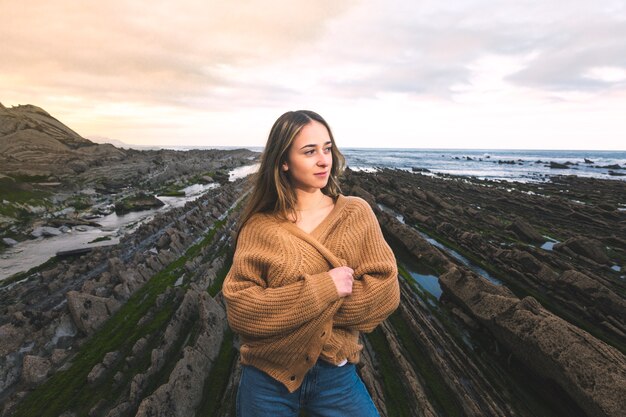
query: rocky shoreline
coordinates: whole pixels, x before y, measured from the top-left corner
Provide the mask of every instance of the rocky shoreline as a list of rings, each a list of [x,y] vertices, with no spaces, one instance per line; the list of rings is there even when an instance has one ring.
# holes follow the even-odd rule
[[[342,180],[343,193],[363,197],[373,208],[398,260],[401,300],[400,308],[374,332],[361,336],[364,349],[359,370],[382,416],[521,416],[590,416],[619,417],[626,408],[626,216],[626,182],[555,175],[546,183],[512,183],[381,168],[375,172],[347,172]],[[237,338],[228,327],[220,287],[232,260],[234,229],[248,187],[244,179],[229,182],[225,170],[250,163],[258,155],[247,151],[135,151],[95,147],[40,109],[22,105],[16,109],[0,108],[0,149],[20,149],[15,155],[3,154],[2,194],[12,202],[4,205],[5,239],[29,239],[29,234],[52,235],[74,228],[93,226],[94,219],[85,216],[112,209],[117,201],[122,211],[156,203],[147,195],[132,201],[141,189],[175,196],[186,184],[219,182],[196,199],[142,223],[112,246],[92,248],[91,252],[52,260],[0,283],[0,416],[124,417],[129,416],[233,416],[240,372]],[[30,166],[23,164],[25,138],[57,156]],[[32,197],[49,202],[27,215],[6,207],[35,207]],[[102,158],[78,158],[76,152],[87,151]],[[72,163],[62,166],[51,159],[72,157]]]
[[[363,360],[359,370],[383,416],[566,416],[619,416],[626,405],[626,360],[624,354],[624,273],[625,257],[624,233],[626,214],[614,207],[626,194],[625,183],[564,177],[545,184],[516,184],[430,176],[384,169],[375,173],[347,172],[342,185],[345,194],[362,196],[371,204],[399,259],[402,305],[380,328],[363,337]],[[0,286],[0,370],[2,415],[127,416],[169,415],[192,416],[232,416],[239,373],[235,338],[228,328],[219,289],[232,257],[232,235],[245,186],[241,180],[213,189],[200,199],[161,215],[121,240],[119,245],[46,266],[17,282]],[[437,277],[443,293],[438,299],[413,279],[417,267]],[[490,280],[474,272],[477,265],[497,279]],[[560,242],[543,248],[544,235]],[[46,402],[51,396],[60,399],[52,404]],[[461,253],[471,264],[458,261]],[[432,245],[432,238],[444,245]]]
[[[443,290],[442,303],[469,328],[487,330],[491,338],[536,375],[558,386],[579,409],[568,414],[616,416],[624,410],[626,387],[626,360],[624,356],[625,288],[624,274],[626,213],[618,210],[616,205],[626,197],[626,186],[621,182],[582,179],[574,177],[554,178],[553,182],[541,185],[498,183],[450,177],[437,178],[398,171],[384,170],[372,175],[350,175],[351,192],[361,196],[380,208],[379,220],[393,240],[401,243],[415,259],[434,271]],[[500,279],[502,285],[498,285],[478,275],[447,252],[436,248],[427,241],[428,236],[436,238]],[[485,411],[487,407],[472,401],[460,404],[465,415],[525,415],[518,410]],[[553,250],[543,249],[532,243],[548,241],[545,235],[558,238],[564,242],[555,244]],[[416,303],[405,303],[401,309],[404,319],[411,320],[405,308]],[[484,400],[494,393],[487,389],[479,397]],[[472,396],[460,392],[459,397],[466,401]],[[417,390],[413,395],[419,399],[421,390]],[[450,359],[441,367],[450,368]],[[409,298],[405,289],[403,300]]]
[[[116,247],[99,249],[75,259],[67,259],[24,278],[21,282],[2,286],[0,329],[2,397],[6,413],[30,390],[58,371],[80,368],[76,371],[85,373],[85,379],[76,382],[92,387],[113,384],[130,383],[133,388],[115,403],[101,402],[91,405],[97,410],[106,410],[112,417],[131,409],[149,413],[149,398],[158,398],[158,392],[149,397],[144,388],[152,387],[157,374],[178,361],[183,375],[188,363],[194,379],[202,380],[211,368],[211,359],[219,350],[225,327],[224,308],[206,292],[224,265],[226,238],[232,226],[232,219],[223,219],[241,197],[241,181],[211,191],[203,197],[180,208],[159,216],[122,240]],[[130,334],[119,334],[119,328],[113,331],[121,345],[114,342],[115,349],[106,353],[102,359],[84,369],[77,365],[84,348],[102,349],[94,339],[96,332],[111,322],[112,315],[125,324],[131,316],[138,330],[154,324],[158,317],[160,327],[154,333],[139,331],[135,341]],[[151,357],[150,365],[145,371],[132,375],[135,365]],[[173,316],[159,317],[164,308]],[[186,398],[179,406],[193,407]],[[182,359],[176,359],[181,348],[186,352]],[[125,309],[129,310],[128,316],[120,318]],[[140,298],[132,296],[145,289]]]
[[[246,149],[228,150],[192,150],[186,151],[121,149],[108,144],[97,144],[85,139],[40,108],[30,105],[6,108],[0,104],[0,222],[0,251],[32,237],[31,232],[47,226],[50,233],[67,233],[77,222],[94,221],[113,212],[123,213],[164,205],[156,196],[184,195],[184,188],[194,184],[225,183],[229,180],[228,172],[235,168],[253,163],[259,154]]]

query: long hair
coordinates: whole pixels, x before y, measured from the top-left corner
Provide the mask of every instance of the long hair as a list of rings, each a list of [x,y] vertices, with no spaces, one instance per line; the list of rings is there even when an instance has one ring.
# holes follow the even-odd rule
[[[261,212],[270,213],[286,221],[290,213],[295,218],[295,210],[297,199],[295,191],[289,179],[289,174],[281,169],[282,164],[286,162],[288,151],[295,138],[305,126],[313,121],[317,121],[326,127],[332,144],[331,150],[332,164],[327,185],[321,189],[323,194],[336,198],[341,192],[338,179],[343,172],[345,165],[345,159],[336,146],[332,132],[327,122],[317,113],[307,110],[300,110],[286,112],[278,118],[272,127],[265,147],[261,156],[260,168],[252,177],[252,190],[246,206],[243,210],[239,223],[238,234],[248,220],[255,214]]]

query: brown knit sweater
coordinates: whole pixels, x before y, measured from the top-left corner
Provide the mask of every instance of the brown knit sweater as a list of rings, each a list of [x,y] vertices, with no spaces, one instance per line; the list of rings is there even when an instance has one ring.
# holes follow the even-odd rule
[[[336,365],[345,359],[357,364],[362,346],[358,342],[359,332],[370,332],[397,308],[400,298],[395,257],[385,241],[374,213],[366,201],[360,198],[339,195],[331,212],[311,233],[304,232],[292,222],[280,220],[269,214],[258,213],[251,217],[240,232],[232,266],[224,281],[223,292],[227,305],[227,315],[231,328],[241,336],[241,362],[259,368],[285,385],[291,393],[300,386],[306,373],[319,357]],[[348,266],[355,270],[352,295],[340,299],[328,270],[339,266]]]

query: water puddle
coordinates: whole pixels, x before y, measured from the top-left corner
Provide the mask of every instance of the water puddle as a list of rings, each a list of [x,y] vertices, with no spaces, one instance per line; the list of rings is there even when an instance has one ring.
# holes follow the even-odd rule
[[[442,290],[437,276],[428,274],[422,274],[407,268],[407,271],[414,280],[419,286],[439,300],[442,294]]]
[[[258,164],[247,165],[239,167],[234,169],[229,172],[229,181],[235,181],[236,179],[243,178],[250,174],[257,172],[260,166],[260,163],[256,163]]]
[[[496,278],[492,276],[485,270],[479,266],[475,264],[465,257],[452,249],[451,249],[434,239],[429,236],[424,232],[418,231],[419,234],[426,240],[433,245],[443,250],[459,261],[470,269],[477,274],[482,276],[494,284],[500,286],[504,286],[503,282]]]
[[[91,219],[102,227],[78,226],[56,236],[29,240],[21,242],[3,251],[0,255],[0,281],[19,273],[40,265],[55,256],[57,252],[100,246],[106,246],[119,243],[120,237],[133,233],[140,225],[152,220],[156,214],[166,212],[173,208],[182,207],[188,202],[198,199],[210,190],[220,186],[217,182],[208,184],[193,184],[183,189],[185,196],[178,197],[158,196],[158,198],[166,204],[159,208],[140,211],[135,211],[119,215],[114,212],[102,217]],[[258,170],[259,164],[254,164],[235,168],[229,172],[229,180],[233,181]]]
[[[392,215],[399,221],[403,224],[406,224],[404,218],[404,216],[398,213],[392,209],[380,203],[377,203],[377,206],[383,211],[388,213]]]
[[[541,245],[540,248],[548,251],[552,251],[555,244],[560,243],[559,241],[549,236],[543,235],[543,237],[547,239],[546,242]]]
[[[500,286],[504,285],[500,280],[492,276],[486,271],[466,258],[462,255],[439,242],[425,233],[418,230],[418,233],[431,244],[438,248],[443,250],[459,261],[464,265],[471,269],[471,270],[487,279],[493,283]],[[382,210],[392,215],[402,223],[405,224],[404,217],[391,208],[382,204],[378,203],[378,207]]]

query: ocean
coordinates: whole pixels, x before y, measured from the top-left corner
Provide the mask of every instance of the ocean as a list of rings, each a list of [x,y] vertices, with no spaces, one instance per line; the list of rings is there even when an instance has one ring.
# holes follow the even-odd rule
[[[569,175],[626,181],[626,151],[542,150],[490,150],[379,148],[339,148],[346,159],[347,166],[354,170],[373,170],[385,168],[420,171],[427,174],[448,174],[500,181],[541,182],[548,181],[553,175]],[[245,147],[250,150],[261,152],[264,147]],[[173,147],[168,149],[186,150],[192,147]],[[234,149],[237,147],[219,147],[219,149]]]
[[[353,170],[370,170],[378,168],[393,168],[418,171],[435,174],[446,174],[475,177],[481,179],[527,182],[546,182],[552,175],[572,175],[626,181],[626,151],[579,151],[539,150],[461,150],[439,149],[380,149],[346,148],[341,150],[346,158],[347,165]]]

